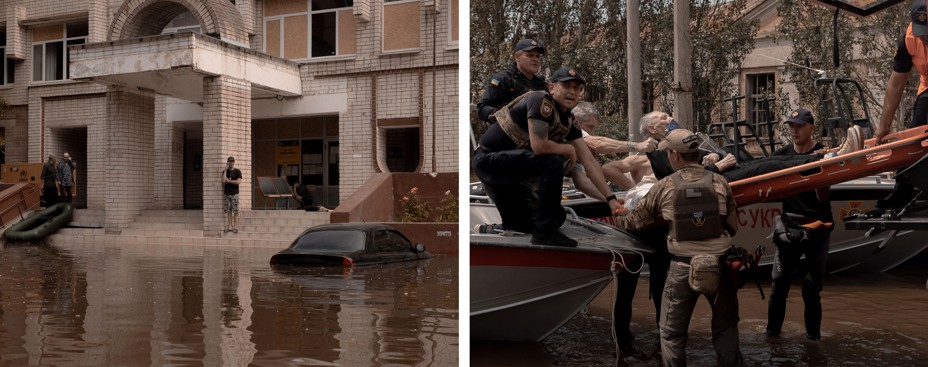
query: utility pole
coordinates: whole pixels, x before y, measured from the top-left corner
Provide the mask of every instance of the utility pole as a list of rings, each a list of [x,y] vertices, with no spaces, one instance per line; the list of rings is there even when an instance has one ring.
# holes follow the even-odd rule
[[[627,17],[627,45],[626,49],[627,65],[628,114],[629,141],[638,141],[640,133],[639,125],[642,114],[642,98],[640,32],[640,0],[626,0],[627,7],[626,11]]]
[[[692,49],[690,33],[690,0],[673,0],[674,18],[674,109],[673,116],[682,127],[693,130],[695,126],[693,110],[693,94]]]

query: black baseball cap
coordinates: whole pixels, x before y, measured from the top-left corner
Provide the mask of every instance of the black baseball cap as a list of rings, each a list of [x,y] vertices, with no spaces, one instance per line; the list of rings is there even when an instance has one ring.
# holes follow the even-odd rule
[[[803,108],[799,108],[790,113],[789,117],[784,123],[809,124],[814,124],[814,119],[812,113],[808,110]]]
[[[914,36],[924,36],[928,35],[928,9],[926,9],[926,1],[922,0],[914,0],[912,5],[911,16],[912,32]]]
[[[575,68],[571,67],[563,67],[555,71],[552,75],[550,79],[551,82],[560,82],[572,80],[576,80],[581,84],[586,84],[585,80],[580,76],[579,72],[577,72]]]
[[[514,48],[513,47],[513,52],[524,51],[537,50],[541,54],[545,54],[546,50],[539,42],[533,39],[523,39],[518,41]]]
[[[231,157],[228,157],[227,162],[235,162],[235,158],[233,156],[229,156]]]

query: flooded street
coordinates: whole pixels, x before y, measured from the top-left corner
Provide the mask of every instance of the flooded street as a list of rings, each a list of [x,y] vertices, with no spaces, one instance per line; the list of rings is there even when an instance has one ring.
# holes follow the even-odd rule
[[[887,274],[842,274],[826,276],[823,294],[823,309],[822,341],[813,342],[804,338],[803,313],[799,281],[794,281],[788,301],[787,316],[781,336],[769,339],[762,333],[766,324],[767,302],[761,300],[757,287],[751,282],[739,291],[741,321],[739,325],[741,349],[749,366],[928,366],[928,291],[925,286],[928,275],[928,252],[924,252]],[[610,284],[586,311],[540,343],[472,343],[471,362],[475,366],[615,366],[615,349],[610,332],[614,287]],[[647,295],[648,279],[644,277],[638,282],[631,328],[634,335],[636,352],[622,358],[622,366],[660,366],[659,342],[653,305]],[[713,366],[715,361],[711,341],[708,303],[702,298],[694,312],[687,349],[689,366]],[[769,275],[760,282],[769,297],[770,284]]]
[[[180,246],[141,246],[132,248],[97,245],[6,245],[0,253],[0,301],[2,308],[0,331],[0,365],[100,366],[220,365],[381,366],[449,366],[458,364],[458,257],[444,256],[417,262],[374,266],[349,270],[273,268],[267,262],[277,249],[212,248]]]

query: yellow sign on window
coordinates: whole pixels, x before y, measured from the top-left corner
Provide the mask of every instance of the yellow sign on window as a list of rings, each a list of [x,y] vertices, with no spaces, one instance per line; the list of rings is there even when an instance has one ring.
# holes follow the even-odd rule
[[[276,165],[293,165],[300,164],[299,147],[295,146],[288,146],[282,147],[278,146],[277,148]]]

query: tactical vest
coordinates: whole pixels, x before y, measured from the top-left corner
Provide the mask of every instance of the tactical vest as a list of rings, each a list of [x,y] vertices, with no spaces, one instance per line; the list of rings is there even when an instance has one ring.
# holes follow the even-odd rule
[[[516,145],[518,149],[527,149],[530,145],[529,133],[514,122],[510,114],[510,108],[528,96],[538,93],[547,94],[545,91],[530,91],[516,98],[512,101],[495,112],[493,115],[499,125],[503,131]],[[570,125],[565,125],[560,122],[560,111],[552,111],[554,116],[553,121],[549,126],[548,135],[549,140],[561,143],[568,133],[570,129]]]
[[[711,173],[703,171],[701,179],[687,183],[683,178],[680,170],[671,175],[675,187],[674,208],[674,217],[671,223],[669,236],[679,241],[694,241],[720,237],[722,233],[722,224],[719,209],[719,200],[713,186],[713,178]]]
[[[919,75],[920,83],[918,87],[917,94],[920,94],[928,88],[928,45],[923,44],[912,32],[912,26],[910,22],[905,35],[905,44],[908,51],[912,58],[913,65]]]

